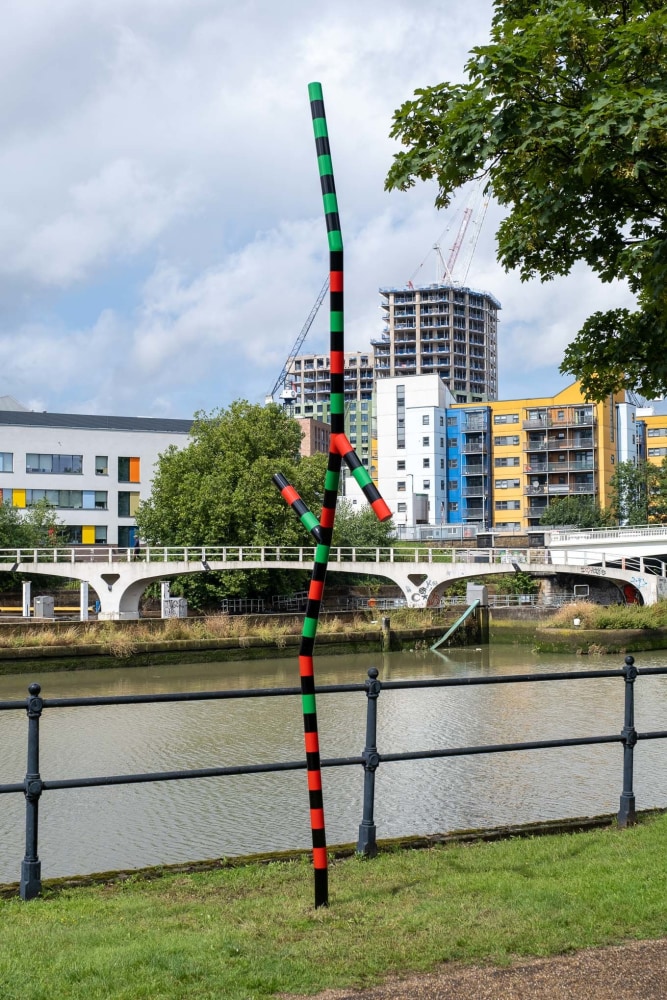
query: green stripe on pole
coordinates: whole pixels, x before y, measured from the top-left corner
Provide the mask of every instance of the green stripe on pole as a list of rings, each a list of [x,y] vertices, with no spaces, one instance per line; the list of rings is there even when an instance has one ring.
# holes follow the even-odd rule
[[[321,544],[317,544],[315,551],[315,562],[320,563],[327,564],[328,562],[330,547],[327,545]]]
[[[353,470],[352,474],[356,482],[361,488],[372,483],[372,479],[366,469],[362,467],[360,467]]]
[[[326,154],[324,154],[318,157],[318,165],[320,177],[322,176],[329,175],[333,176],[331,156]]]
[[[324,489],[330,491],[337,492],[340,479],[340,473],[329,470],[326,471],[325,476]]]
[[[310,531],[319,524],[318,520],[312,512],[307,512],[300,518],[301,522],[308,531]]]
[[[334,231],[329,233],[328,234],[328,244],[330,252],[343,251],[343,246],[342,235],[340,231]]]
[[[331,311],[330,316],[330,331],[338,333],[344,331],[344,315],[342,311]]]
[[[344,395],[339,393],[331,394],[330,401],[330,413],[332,414],[339,415],[344,414],[345,405],[344,404]]]
[[[308,87],[308,92],[310,101],[319,100],[321,101],[323,99],[323,95],[321,83],[316,81],[309,84]]]
[[[322,118],[313,119],[313,125],[315,138],[323,138],[328,137],[328,135],[326,119]]]
[[[316,700],[314,694],[304,694],[302,697],[302,710],[304,715],[314,715],[316,712]]]
[[[303,637],[314,638],[317,631],[317,619],[305,617],[302,632]]]
[[[338,208],[337,199],[335,194],[324,194],[323,197],[324,210],[325,214],[332,213],[338,213]]]

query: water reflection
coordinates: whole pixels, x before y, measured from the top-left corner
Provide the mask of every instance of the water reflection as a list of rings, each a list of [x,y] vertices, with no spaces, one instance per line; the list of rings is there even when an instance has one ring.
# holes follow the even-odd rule
[[[44,877],[308,846],[310,837],[304,772],[283,773],[50,792],[43,794],[40,807],[40,850]],[[47,710],[42,719],[42,777],[48,779],[303,759],[301,702],[297,696],[232,701]],[[616,811],[621,788],[622,750],[612,745],[386,764],[376,773],[376,815],[379,838]],[[623,725],[623,680],[593,678],[574,683],[554,682],[383,692],[379,699],[378,746],[384,752],[618,733]],[[256,662],[190,664],[0,677],[0,700],[24,698],[30,681],[40,680],[46,697],[298,686],[298,670],[291,658]],[[318,684],[362,682],[370,665],[378,667],[382,680],[621,667],[623,657],[589,658],[536,655],[518,648],[487,648],[462,650],[317,658]],[[364,745],[366,700],[364,693],[320,695],[318,703],[322,757],[359,755]],[[362,768],[331,768],[324,773],[328,842],[355,842],[361,815],[363,776]],[[664,741],[649,741],[636,747],[637,807],[665,806],[667,799]],[[23,798],[3,795],[0,817],[0,880],[16,880],[23,852]],[[26,715],[7,712],[0,714],[1,782],[22,781],[25,771]],[[641,731],[667,728],[667,678],[640,677],[636,685],[636,726]],[[638,655],[639,667],[664,663],[662,653]]]

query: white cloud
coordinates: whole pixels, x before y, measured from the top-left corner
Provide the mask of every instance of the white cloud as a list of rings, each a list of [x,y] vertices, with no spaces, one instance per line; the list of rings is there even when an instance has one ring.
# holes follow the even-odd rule
[[[433,208],[433,188],[424,184],[404,195],[384,193],[383,184],[395,145],[388,137],[393,111],[416,87],[461,77],[467,51],[488,37],[491,0],[456,6],[428,0],[416,5],[406,0],[340,0],[334,10],[302,1],[240,0],[234,5],[212,0],[61,0],[50,5],[32,0],[7,0],[0,42],[0,170],[4,185],[0,201],[0,349],[1,391],[56,409],[182,415],[224,404],[241,395],[259,401],[272,385],[307,316],[327,271],[326,243],[306,87],[315,78],[323,83],[346,249],[347,348],[363,350],[382,327],[377,286],[403,284],[425,260],[417,281],[434,274],[431,246],[447,223]],[[527,384],[556,370],[563,348],[585,315],[611,293],[582,271],[551,286],[523,285],[495,264],[492,235],[498,212],[485,225],[468,282],[489,289],[502,301],[500,365],[525,374]],[[325,350],[328,339],[325,307],[311,328],[306,347]]]

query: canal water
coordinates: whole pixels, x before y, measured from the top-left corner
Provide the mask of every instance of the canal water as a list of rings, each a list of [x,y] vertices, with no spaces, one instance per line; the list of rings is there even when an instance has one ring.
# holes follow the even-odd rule
[[[43,878],[310,846],[310,833],[305,771],[44,792],[40,804],[40,854]],[[377,839],[616,812],[622,785],[622,747],[614,744],[382,764],[376,774]],[[41,724],[41,775],[50,779],[299,760],[304,756],[300,697],[45,710]],[[624,680],[591,678],[584,681],[384,691],[378,701],[378,749],[383,753],[619,733],[623,725]],[[298,666],[292,658],[260,661],[190,664],[0,677],[0,700],[24,699],[30,681],[41,681],[45,698],[241,688],[298,686]],[[317,684],[363,683],[368,667],[377,667],[383,680],[619,668],[624,657],[582,657],[536,654],[521,648],[452,649],[445,655],[426,651],[316,658]],[[317,700],[322,758],[360,755],[365,743],[366,695],[362,692],[320,695]],[[363,769],[358,765],[323,771],[328,844],[355,842],[362,813]],[[639,743],[634,754],[637,809],[667,806],[667,746],[663,739]],[[0,882],[17,880],[24,851],[24,799],[18,794],[0,796]],[[22,712],[0,712],[0,783],[22,782],[26,766],[26,715]],[[667,677],[639,677],[636,686],[636,726],[640,732],[667,728]],[[664,665],[667,653],[638,653],[637,667]]]

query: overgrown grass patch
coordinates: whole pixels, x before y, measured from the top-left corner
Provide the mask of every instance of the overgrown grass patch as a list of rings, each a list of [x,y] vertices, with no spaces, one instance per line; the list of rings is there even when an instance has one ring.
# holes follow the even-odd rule
[[[549,955],[636,938],[662,937],[667,933],[664,902],[667,887],[667,817],[661,816],[624,831],[611,828],[582,833],[384,853],[371,862],[353,858],[332,864],[330,908],[313,910],[311,866],[306,861],[245,866],[63,891],[28,904],[0,899],[3,945],[0,955],[0,992],[4,1000],[92,1000],[116,998],[257,1000],[278,993],[312,993],[324,988],[369,985],[392,973],[426,970],[446,961],[509,963],[516,956]]]

